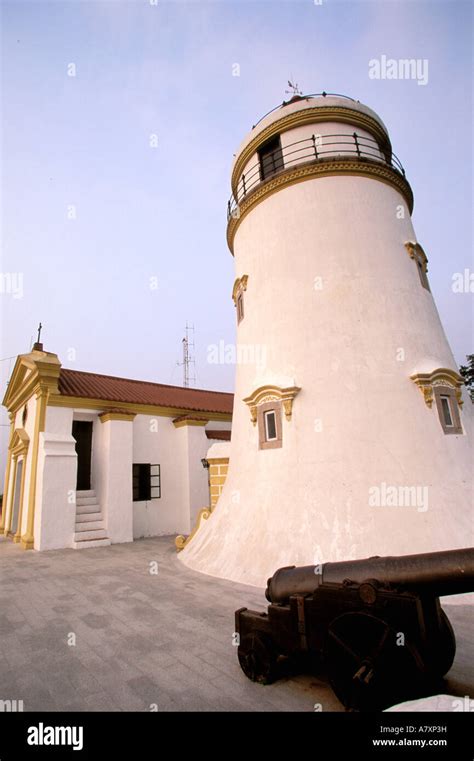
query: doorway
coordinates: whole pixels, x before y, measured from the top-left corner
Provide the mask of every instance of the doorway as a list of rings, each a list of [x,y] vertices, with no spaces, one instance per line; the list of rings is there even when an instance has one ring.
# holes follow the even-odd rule
[[[92,439],[92,433],[93,423],[88,421],[73,421],[72,431],[72,435],[76,442],[75,446],[77,455],[77,477],[76,490],[91,490],[91,461]]]

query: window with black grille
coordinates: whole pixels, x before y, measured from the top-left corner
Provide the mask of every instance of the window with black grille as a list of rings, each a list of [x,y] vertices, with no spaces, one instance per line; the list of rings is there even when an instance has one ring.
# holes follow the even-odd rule
[[[139,463],[133,463],[133,501],[147,501],[153,499],[161,498],[161,473],[159,464]]]

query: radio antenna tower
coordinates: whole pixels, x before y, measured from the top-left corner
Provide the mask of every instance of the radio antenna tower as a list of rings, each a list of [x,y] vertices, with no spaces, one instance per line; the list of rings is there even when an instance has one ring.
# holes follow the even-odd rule
[[[182,340],[183,354],[183,362],[177,364],[183,366],[183,387],[189,387],[195,384],[196,380],[195,373],[195,361],[193,353],[194,347],[194,325],[189,325],[186,322],[185,336]],[[190,333],[192,333],[192,340],[190,340]]]

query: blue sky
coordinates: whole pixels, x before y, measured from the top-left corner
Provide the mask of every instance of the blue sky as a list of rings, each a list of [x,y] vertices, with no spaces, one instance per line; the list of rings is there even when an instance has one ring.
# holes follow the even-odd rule
[[[260,116],[284,100],[287,79],[293,76],[305,93],[325,91],[348,94],[375,109],[388,126],[394,150],[403,163],[415,195],[414,226],[428,257],[431,287],[457,361],[472,351],[472,293],[452,293],[452,275],[472,266],[472,3],[442,1],[352,2],[297,0],[183,2],[176,0],[94,1],[67,0],[52,2],[1,2],[2,68],[2,273],[23,273],[23,298],[1,293],[2,324],[1,359],[27,351],[41,319],[45,349],[56,352],[66,367],[181,384],[181,342],[186,321],[194,323],[197,386],[232,391],[234,367],[207,363],[208,345],[235,340],[235,316],[231,295],[234,272],[225,237],[230,165],[241,139]],[[372,80],[368,75],[370,58],[427,58],[430,77],[425,87],[412,80]],[[13,362],[1,361],[2,394]],[[240,64],[240,77],[231,76],[234,63]],[[67,76],[70,62],[76,66],[76,77]],[[76,219],[67,219],[70,206],[75,207]],[[150,147],[150,135],[157,135],[157,147]],[[3,436],[0,459],[6,446]]]

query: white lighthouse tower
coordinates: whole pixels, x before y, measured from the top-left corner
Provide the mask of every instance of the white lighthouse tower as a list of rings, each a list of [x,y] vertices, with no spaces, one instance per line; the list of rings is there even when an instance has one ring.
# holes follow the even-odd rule
[[[232,296],[236,305],[238,343],[233,423],[228,476],[215,510],[179,556],[186,565],[204,573],[261,586],[278,567],[391,554],[404,554],[460,548],[472,544],[472,485],[470,447],[472,407],[444,333],[429,285],[426,256],[411,223],[413,195],[400,163],[393,153],[387,129],[376,113],[352,98],[324,95],[293,98],[262,119],[245,138],[234,161],[227,236],[237,272]]]

